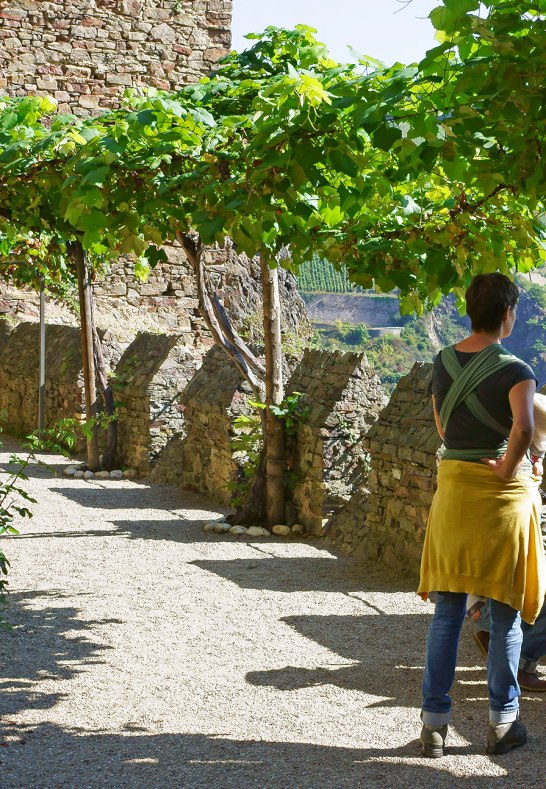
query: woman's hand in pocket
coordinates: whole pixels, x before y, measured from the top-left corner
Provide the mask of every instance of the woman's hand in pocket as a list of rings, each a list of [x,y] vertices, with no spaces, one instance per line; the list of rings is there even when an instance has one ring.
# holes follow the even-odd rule
[[[506,463],[506,455],[504,454],[497,459],[483,458],[482,457],[481,462],[490,467],[494,474],[506,483],[514,479],[520,468],[521,462],[514,468]]]

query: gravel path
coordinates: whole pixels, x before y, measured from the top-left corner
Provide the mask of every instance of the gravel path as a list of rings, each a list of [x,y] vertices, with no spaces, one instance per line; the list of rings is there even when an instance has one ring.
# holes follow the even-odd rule
[[[450,756],[434,762],[418,758],[418,712],[425,632],[432,609],[414,594],[412,582],[329,552],[320,542],[238,538],[202,533],[202,524],[218,514],[206,502],[171,489],[127,481],[86,481],[69,479],[33,465],[29,485],[37,500],[34,518],[23,525],[21,536],[3,541],[12,564],[9,616],[16,629],[0,633],[1,687],[0,786],[4,789],[85,787],[288,789],[419,789],[545,788],[546,741],[543,698],[537,695],[523,699],[523,717],[533,737],[527,748],[492,759],[483,754],[487,712],[485,670],[466,629],[461,646]],[[67,460],[48,456],[48,460],[60,473]]]

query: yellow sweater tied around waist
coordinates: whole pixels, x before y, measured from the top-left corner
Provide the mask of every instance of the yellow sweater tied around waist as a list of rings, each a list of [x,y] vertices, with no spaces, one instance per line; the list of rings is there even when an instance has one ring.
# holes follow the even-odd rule
[[[440,591],[468,593],[498,600],[521,612],[524,621],[533,624],[543,605],[546,588],[546,570],[540,526],[541,499],[538,489],[539,479],[529,474],[521,473],[508,483],[495,475],[487,465],[459,460],[441,460],[438,472],[438,486],[429,515],[422,559],[419,593],[425,600],[429,592]]]

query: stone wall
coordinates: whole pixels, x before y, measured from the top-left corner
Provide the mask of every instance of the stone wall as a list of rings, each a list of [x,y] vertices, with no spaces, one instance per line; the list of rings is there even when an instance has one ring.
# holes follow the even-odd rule
[[[173,332],[185,338],[188,345],[198,345],[201,340],[210,348],[210,336],[200,315],[194,274],[181,247],[173,246],[165,249],[170,262],[158,265],[144,283],[135,279],[133,264],[123,259],[93,285],[97,306],[97,322],[123,342],[133,338],[135,330]],[[223,303],[229,317],[237,328],[251,332],[255,322],[261,323],[261,289],[258,262],[236,253],[228,241],[225,248],[210,247],[205,250],[204,257],[208,278]],[[303,337],[310,336],[311,330],[304,304],[297,291],[294,277],[285,270],[280,270],[280,291],[283,327],[285,332],[297,333]]]
[[[18,289],[1,280],[0,281],[0,316],[7,316],[15,321],[24,320],[37,321],[39,318],[39,298],[37,292],[29,289]],[[62,323],[70,325],[75,323],[74,316],[63,306],[58,310],[54,302],[50,301],[48,304],[48,319],[49,323],[53,314],[55,318],[54,323]]]
[[[123,258],[93,285],[96,303],[96,321],[103,333],[107,352],[117,360],[139,332],[174,333],[189,347],[193,347],[197,362],[213,343],[199,310],[195,278],[183,251],[177,247],[166,248],[169,262],[157,266],[145,282],[136,280],[132,263]],[[251,339],[259,339],[262,307],[258,264],[244,255],[237,255],[228,243],[225,249],[209,248],[205,253],[207,273],[234,325],[248,334]],[[295,280],[291,274],[280,269],[280,289],[283,331],[287,344],[302,343],[312,332],[303,301],[297,291]],[[39,298],[37,292],[17,289],[0,280],[0,314],[15,320],[37,320],[39,315]],[[46,298],[46,319],[48,323],[77,325],[76,311],[61,303]]]
[[[308,412],[298,427],[292,446],[293,457],[292,472],[296,482],[289,505],[289,522],[301,522],[310,533],[321,534],[326,517],[349,500],[354,490],[364,479],[362,438],[387,400],[378,378],[366,364],[362,355],[307,350],[290,376],[286,389],[303,393],[301,404]],[[248,410],[247,403],[250,393],[237,370],[221,349],[214,346],[207,354],[200,369],[188,385],[181,398],[184,408],[185,432],[174,438],[161,454],[151,478],[210,495],[224,504],[230,503],[232,483],[241,476],[240,461],[229,445],[234,434],[234,418]]]
[[[298,426],[294,447],[293,475],[295,480],[293,499],[297,520],[314,534],[322,534],[324,524],[333,511],[348,502],[356,487],[365,484],[362,439],[387,401],[386,396],[379,379],[368,365],[363,354],[306,350],[287,385],[287,392],[302,392],[301,405],[309,412]]]
[[[141,333],[127,349],[115,367],[114,380],[115,399],[118,404],[118,459],[121,464],[135,468],[142,473],[148,473],[150,465],[173,436],[184,431],[184,409],[179,400],[180,393],[196,373],[197,361],[194,352],[176,335]],[[13,329],[4,321],[0,321],[0,412],[5,412],[1,427],[15,435],[24,436],[38,428],[39,323],[22,322]],[[83,422],[85,418],[80,331],[74,326],[46,325],[46,340],[45,426],[50,428],[61,419],[75,417]],[[76,448],[83,451],[83,441]]]
[[[38,429],[39,351],[39,323],[23,322],[14,328],[0,346],[0,412],[5,412],[2,422],[3,429],[14,435],[25,436]],[[81,420],[85,419],[81,354],[80,332],[72,327],[48,326],[46,338],[45,428],[51,427],[62,418],[69,417]]]
[[[401,380],[387,405],[379,381],[360,355],[308,350],[290,378],[286,391],[301,391],[309,412],[295,435],[293,469],[297,482],[293,494],[293,517],[314,534],[323,534],[324,518],[336,509],[328,524],[328,538],[345,553],[380,561],[401,571],[417,572],[429,506],[432,498],[441,443],[436,431],[427,387],[431,366],[419,363]],[[229,504],[232,493],[230,486],[240,475],[240,462],[230,446],[236,416],[247,411],[250,393],[233,364],[219,347],[210,348],[197,372],[193,352],[178,335],[141,333],[125,352],[116,368],[116,397],[122,404],[119,410],[119,432],[122,463],[147,473],[153,460],[157,459],[152,478],[206,494],[222,504]],[[13,434],[25,435],[37,429],[39,325],[28,321],[13,328],[0,321],[0,410],[8,414],[2,425]],[[46,425],[51,425],[63,417],[84,418],[79,330],[68,326],[47,326]]]
[[[142,473],[147,473],[151,464],[173,436],[180,433],[184,428],[183,408],[179,401],[180,393],[196,372],[196,359],[192,352],[177,335],[154,334],[142,332],[126,350],[116,367],[114,382],[115,399],[118,403],[118,458],[119,464],[134,468]]]
[[[58,100],[60,111],[88,115],[119,104],[126,87],[153,86],[163,89],[174,90],[209,73],[216,61],[230,50],[232,0],[54,0],[47,2],[32,0],[1,0],[0,5],[0,89],[11,95],[24,95],[28,93],[51,94]]]
[[[180,399],[184,408],[185,426],[184,433],[174,437],[159,459],[152,478],[206,494],[224,504],[229,504],[232,494],[230,486],[238,477],[238,466],[229,442],[234,434],[234,418],[247,410],[248,390],[238,370],[220,347],[213,347],[207,353],[199,370],[187,386]]]
[[[349,503],[332,521],[329,536],[338,547],[358,557],[377,559],[394,568],[414,573],[418,571],[427,518],[435,487],[437,465],[442,444],[435,428],[430,396],[426,390],[431,371],[431,364],[416,363],[410,373],[401,379],[390,400],[366,436],[364,444],[370,452],[370,469],[368,490],[358,490]]]
[[[9,338],[11,332],[14,327],[11,322],[5,319],[0,318],[0,354],[2,353],[5,346]]]

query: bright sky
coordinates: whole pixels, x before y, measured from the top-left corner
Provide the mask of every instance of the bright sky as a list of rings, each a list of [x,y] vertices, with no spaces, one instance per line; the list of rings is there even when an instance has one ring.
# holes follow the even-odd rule
[[[408,63],[418,60],[435,44],[433,27],[427,17],[431,10],[439,4],[439,0],[413,0],[409,3],[396,0],[233,0],[233,48],[240,51],[252,44],[243,38],[246,33],[261,32],[269,25],[291,28],[300,23],[308,25],[317,29],[317,38],[326,44],[334,57],[341,62],[356,60],[347,47],[352,47],[359,55],[366,54],[383,61],[388,65],[397,61]]]

